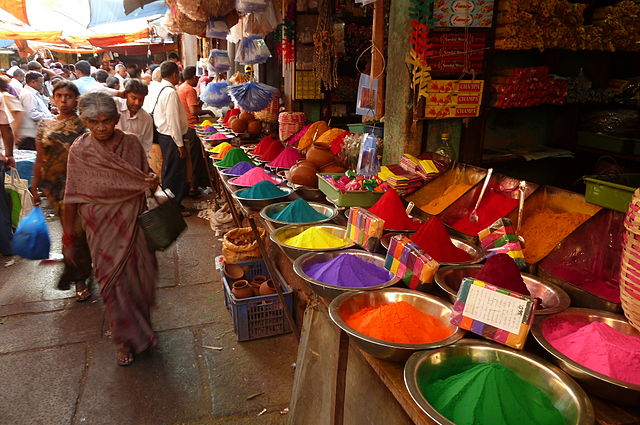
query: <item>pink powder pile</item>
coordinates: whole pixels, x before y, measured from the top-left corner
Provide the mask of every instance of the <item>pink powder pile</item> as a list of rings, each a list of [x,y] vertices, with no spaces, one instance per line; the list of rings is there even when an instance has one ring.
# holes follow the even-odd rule
[[[288,145],[275,159],[268,164],[268,165],[272,167],[283,168],[289,168],[293,166],[298,160],[303,158],[302,154],[294,148]]]
[[[566,322],[550,320],[543,328],[543,334],[553,347],[575,362],[589,369],[612,378],[640,386],[640,337],[625,334],[602,322],[592,322],[587,325],[579,327]]]
[[[252,186],[262,181],[268,181],[275,184],[278,184],[278,181],[272,179],[270,175],[263,169],[259,167],[255,167],[250,170],[234,180],[233,179],[233,183],[246,186]]]

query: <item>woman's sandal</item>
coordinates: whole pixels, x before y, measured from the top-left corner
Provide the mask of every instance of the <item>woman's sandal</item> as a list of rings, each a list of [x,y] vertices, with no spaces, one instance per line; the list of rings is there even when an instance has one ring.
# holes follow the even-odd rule
[[[87,301],[90,297],[91,299],[91,293],[89,289],[90,288],[85,287],[84,289],[80,290],[76,290],[76,302],[82,302]]]
[[[134,361],[134,356],[133,352],[128,350],[120,349],[117,354],[117,362],[119,366],[127,366],[131,365]]]

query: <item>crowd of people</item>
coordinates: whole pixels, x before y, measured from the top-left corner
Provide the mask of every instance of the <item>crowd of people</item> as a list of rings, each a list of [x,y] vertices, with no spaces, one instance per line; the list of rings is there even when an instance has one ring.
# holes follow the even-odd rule
[[[92,276],[97,281],[105,304],[114,342],[119,346],[117,360],[120,365],[132,364],[135,354],[155,345],[156,339],[151,327],[149,311],[153,302],[154,282],[157,275],[157,262],[137,224],[137,217],[147,206],[146,199],[155,191],[160,179],[150,167],[150,152],[157,143],[162,159],[160,173],[163,188],[172,193],[186,217],[190,212],[180,204],[185,196],[199,197],[201,189],[209,185],[203,153],[195,133],[197,116],[212,113],[203,109],[196,90],[199,80],[194,66],[182,67],[174,53],[168,60],[142,71],[138,67],[106,61],[99,69],[84,59],[71,66],[35,60],[19,66],[16,62],[0,78],[0,131],[5,153],[0,155],[0,174],[4,180],[5,170],[15,166],[14,149],[36,150],[33,178],[29,190],[35,206],[40,205],[42,195],[63,224],[64,269],[57,283],[59,289],[66,290],[74,285],[76,302],[86,301],[91,297],[90,286]],[[0,188],[0,254],[11,255],[11,225],[8,200],[2,184]]]

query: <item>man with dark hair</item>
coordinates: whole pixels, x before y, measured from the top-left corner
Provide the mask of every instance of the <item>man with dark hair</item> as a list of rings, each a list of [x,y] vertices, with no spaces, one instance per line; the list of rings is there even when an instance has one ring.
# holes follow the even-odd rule
[[[20,99],[24,113],[20,133],[20,140],[17,146],[21,149],[35,150],[35,145],[36,127],[37,123],[43,119],[51,119],[52,115],[41,95],[44,83],[42,74],[35,71],[29,71],[25,77],[26,84],[20,94]]]
[[[77,78],[74,82],[78,89],[81,95],[93,91],[101,91],[113,96],[118,96],[120,95],[119,91],[107,87],[96,80],[95,78],[91,77],[91,66],[89,62],[84,60],[82,60],[76,63],[75,67]],[[109,75],[103,70],[99,70],[98,72],[101,71],[108,75],[104,78],[104,82]]]
[[[106,85],[106,82],[109,77],[109,73],[106,70],[102,69],[98,69],[96,72],[95,77],[96,81],[101,84]]]
[[[180,61],[178,54],[174,52],[170,52],[168,56],[168,60],[173,62],[176,63],[176,64],[181,72],[183,71],[183,66],[181,62]]]
[[[124,89],[125,99],[114,98],[118,107],[120,114],[120,118],[116,127],[125,132],[131,133],[136,135],[141,143],[147,155],[151,149],[153,141],[153,119],[142,107],[144,100],[148,93],[147,86],[137,79],[125,79]]]
[[[195,130],[199,115],[213,115],[212,111],[206,111],[202,109],[202,103],[198,97],[195,88],[198,81],[196,74],[196,68],[193,66],[187,66],[182,73],[184,82],[178,87],[177,91],[179,96],[187,118],[189,128],[184,137],[185,143],[190,156],[192,174],[190,179],[191,183],[190,194],[195,196],[198,192],[198,187],[205,187],[209,186],[208,176],[206,170],[206,165],[200,143],[197,137]]]
[[[183,136],[188,130],[186,116],[175,88],[179,81],[179,71],[177,65],[170,61],[164,61],[160,67],[162,81],[157,91],[153,93],[147,104],[147,111],[151,114],[158,132],[158,140],[162,153],[163,160],[162,169],[162,178],[163,186],[171,190],[175,196],[176,201],[180,203],[184,197],[187,150],[184,145]]]

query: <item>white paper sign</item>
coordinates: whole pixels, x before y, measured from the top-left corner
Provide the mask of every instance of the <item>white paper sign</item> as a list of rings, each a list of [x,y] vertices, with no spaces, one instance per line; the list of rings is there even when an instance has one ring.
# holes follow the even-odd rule
[[[520,328],[524,320],[529,300],[525,299],[520,299],[492,290],[477,285],[471,284],[469,290],[462,315],[500,329],[516,334],[520,334]]]

